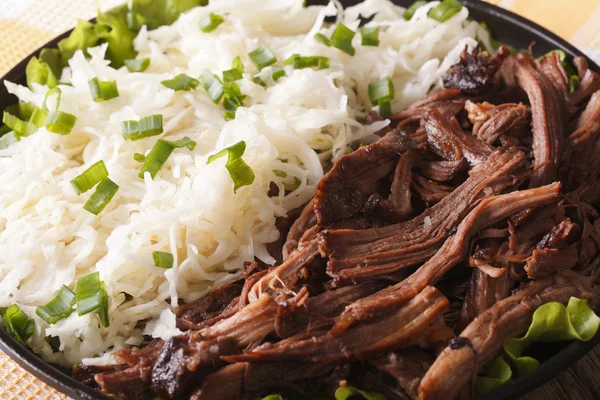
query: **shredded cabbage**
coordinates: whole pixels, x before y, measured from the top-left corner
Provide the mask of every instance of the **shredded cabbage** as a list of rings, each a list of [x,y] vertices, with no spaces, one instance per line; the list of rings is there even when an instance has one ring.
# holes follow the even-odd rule
[[[78,117],[70,135],[56,135],[43,127],[19,141],[9,132],[0,145],[0,308],[16,304],[37,324],[29,345],[47,360],[67,364],[142,342],[138,321],[151,319],[146,332],[163,338],[177,333],[171,311],[180,300],[191,301],[205,294],[212,286],[241,277],[243,262],[257,258],[268,264],[275,263],[265,246],[279,237],[274,220],[305,204],[313,195],[325,164],[336,160],[355,144],[377,140],[374,133],[389,124],[387,120],[365,127],[359,122],[371,109],[367,86],[391,75],[394,88],[392,111],[401,109],[441,87],[441,78],[465,48],[477,46],[476,35],[482,28],[469,18],[465,7],[443,23],[427,18],[428,11],[440,3],[434,1],[418,9],[409,21],[403,19],[404,9],[387,0],[369,0],[343,11],[334,5],[303,7],[303,0],[215,0],[203,8],[200,1],[133,1],[135,21],[145,23],[135,35],[127,26],[127,6],[100,15],[96,24],[80,23],[73,34],[28,67],[29,88],[5,81],[6,88],[21,101],[42,108],[48,88],[58,86],[62,92],[60,110]],[[108,293],[110,326],[102,327],[94,316],[72,314],[51,326],[35,315],[35,307],[50,302],[63,285],[73,288],[77,278],[98,271]],[[222,105],[214,104],[202,86],[190,91],[175,91],[160,84],[182,73],[197,79],[206,70],[221,77],[238,56],[245,68],[237,84],[244,97],[232,120],[224,121]],[[98,217],[82,209],[89,196],[78,196],[69,182],[102,159],[112,179],[120,188]],[[362,46],[360,34],[353,37],[354,57],[314,40],[317,32],[330,38],[335,26],[323,26],[324,17],[338,13],[338,22],[357,32],[359,16],[377,13],[370,24],[380,26],[379,46]],[[186,137],[198,144],[193,150],[174,152],[154,177],[139,178],[140,160],[149,153],[158,139],[173,141]],[[242,140],[247,146],[242,158],[255,176],[251,183],[234,191],[234,182],[225,162],[207,163],[208,157]],[[121,122],[162,114],[163,133],[131,142],[121,135]],[[269,66],[260,73],[247,54],[263,44],[272,50],[285,74],[274,79],[275,68]],[[99,103],[93,101],[87,82],[94,78],[118,83],[119,97]],[[330,67],[295,69],[282,62],[293,55],[327,57]],[[202,33],[199,22],[212,13],[226,16],[217,30]],[[157,268],[152,257],[154,250],[173,254],[173,269]],[[122,63],[133,58],[151,60],[145,72],[130,72]],[[45,337],[54,336],[60,340],[60,352],[54,352]],[[268,197],[271,181],[280,188],[278,196]]]

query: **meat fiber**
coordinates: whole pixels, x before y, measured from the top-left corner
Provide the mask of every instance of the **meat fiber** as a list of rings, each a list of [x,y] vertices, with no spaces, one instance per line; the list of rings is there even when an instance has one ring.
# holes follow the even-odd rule
[[[338,281],[356,281],[362,279],[370,279],[421,263],[432,257],[452,231],[477,202],[484,198],[500,193],[508,187],[522,180],[525,160],[524,154],[514,149],[502,150],[493,153],[487,162],[472,172],[470,177],[460,186],[436,205],[428,209],[422,214],[410,221],[382,228],[363,230],[338,230],[326,231],[321,235],[319,248],[322,254],[329,257],[327,269],[328,274]]]
[[[428,115],[426,119],[425,128],[427,135],[428,146],[430,150],[441,157],[446,160],[455,161],[461,160],[464,157],[472,165],[477,165],[487,160],[492,151],[492,148],[472,135],[468,135],[463,132],[457,120],[454,117],[449,119],[443,116],[438,110],[434,109]]]
[[[190,392],[199,386],[205,376],[215,371],[226,364],[220,357],[239,353],[236,343],[230,337],[221,337],[210,340],[202,340],[199,334],[192,334],[173,338],[166,342],[160,352],[152,371],[151,386],[155,393],[162,398],[168,398],[172,399],[189,397]]]
[[[590,98],[592,94],[600,90],[600,76],[594,71],[590,70],[584,57],[576,57],[572,60],[577,69],[580,82],[579,86],[575,90],[570,96],[569,101],[569,110],[571,114],[575,114]]]
[[[409,151],[402,155],[396,167],[392,183],[390,189],[390,200],[400,218],[406,217],[410,214],[412,209],[411,200],[411,194],[410,187],[412,179],[411,169],[415,163],[415,154]]]
[[[447,89],[436,93],[422,100],[412,104],[410,107],[405,110],[393,114],[390,118],[393,121],[401,121],[405,120],[416,121],[425,117],[430,110],[436,109],[443,115],[449,117],[458,114],[464,107],[467,98],[457,89]]]
[[[566,115],[566,105],[564,100],[553,85],[549,78],[540,71],[532,57],[525,53],[519,53],[516,57],[516,75],[519,86],[527,93],[531,106],[533,143],[532,147],[534,158],[534,170],[530,183],[530,187],[538,187],[552,182],[556,177],[557,170],[560,160],[563,139],[565,135]]]
[[[247,352],[242,356],[227,357],[228,359],[238,361],[269,360],[287,360],[321,362],[332,362],[347,359],[358,359],[382,354],[392,350],[408,346],[415,343],[414,341],[433,319],[440,316],[448,305],[447,299],[436,289],[432,287],[425,287],[420,293],[395,312],[371,322],[356,326],[337,336],[326,335],[297,340],[293,337],[274,344],[267,343]]]
[[[396,352],[392,352],[384,356],[369,361],[374,367],[397,380],[407,394],[414,399],[418,399],[418,388],[422,379],[430,367],[433,363],[435,359],[429,351],[415,347]]]
[[[581,275],[571,271],[564,271],[550,277],[536,281],[509,297],[497,303],[474,320],[460,335],[466,344],[462,346],[448,346],[438,357],[421,382],[419,389],[419,400],[451,400],[457,397],[460,391],[476,372],[497,354],[505,340],[516,337],[524,333],[530,324],[535,309],[548,302],[555,301],[566,304],[571,296],[588,300],[592,308],[598,307],[599,296],[598,288],[593,288],[588,280]]]
[[[390,116],[390,123],[377,134],[381,139],[341,157],[319,183],[313,200],[274,222],[281,238],[266,247],[276,262],[271,267],[258,260],[244,260],[241,277],[216,287],[197,300],[175,308],[177,327],[185,332],[168,340],[154,339],[146,347],[123,349],[111,353],[114,363],[104,366],[78,365],[72,374],[76,379],[102,392],[125,400],[166,399],[225,400],[253,400],[275,393],[287,397],[316,398],[347,384],[386,395],[389,400],[450,400],[472,394],[469,382],[499,352],[502,342],[525,332],[537,307],[553,300],[565,304],[572,295],[587,300],[593,309],[600,307],[600,253],[600,78],[581,57],[573,60],[582,83],[571,93],[562,61],[555,52],[536,61],[528,52],[510,56],[505,46],[491,57],[477,50],[464,54],[443,80],[448,87]],[[364,123],[384,120],[372,111]]]
[[[570,134],[568,138],[570,145],[575,148],[591,143],[600,135],[600,90],[592,95],[590,100],[579,119],[575,131]]]
[[[415,147],[409,137],[401,131],[393,130],[377,142],[360,148],[353,152],[340,158],[329,172],[323,177],[318,186],[315,198],[314,208],[319,224],[324,226],[359,214],[370,196],[376,191],[377,183],[393,171],[395,165],[394,161],[401,154]]]
[[[560,184],[555,183],[540,188],[514,192],[485,199],[472,211],[464,219],[460,224],[455,234],[448,239],[436,254],[408,278],[399,283],[349,305],[344,312],[337,320],[333,332],[337,334],[343,331],[354,322],[371,319],[394,306],[404,303],[413,297],[428,285],[433,285],[446,273],[465,257],[470,240],[477,232],[498,222],[517,212],[528,208],[542,206],[556,201],[560,188]]]
[[[418,164],[416,170],[421,176],[440,182],[444,182],[451,181],[461,175],[468,169],[469,163],[464,157],[463,159],[452,161],[425,161]]]
[[[469,113],[469,119],[473,124],[473,134],[482,141],[490,145],[497,141],[501,136],[510,132],[514,129],[529,124],[531,120],[531,111],[529,107],[519,103],[506,103],[495,106],[488,103],[478,104],[467,101],[465,108]]]

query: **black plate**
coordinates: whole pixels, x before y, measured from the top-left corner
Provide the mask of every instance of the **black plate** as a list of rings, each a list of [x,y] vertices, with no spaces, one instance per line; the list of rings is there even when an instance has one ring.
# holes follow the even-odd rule
[[[471,17],[488,25],[492,31],[495,39],[517,48],[527,48],[532,42],[536,43],[533,50],[536,55],[541,55],[553,49],[562,49],[569,57],[584,56],[579,50],[551,32],[528,20],[501,8],[475,0],[460,0],[469,8]],[[536,370],[525,377],[514,380],[480,398],[487,400],[511,400],[526,393],[548,381],[581,358],[600,342],[600,332],[589,342],[573,342],[566,345],[558,343],[550,353],[559,352],[554,355],[548,354],[549,359]],[[48,364],[28,349],[22,346],[0,328],[0,348],[22,367],[47,384],[75,399],[93,400],[105,400],[109,398],[72,379],[67,370]],[[40,49],[22,61],[1,79],[25,85],[25,68],[30,58],[39,53]],[[0,87],[0,110],[16,102],[17,98],[7,93],[3,83]],[[58,42],[71,32],[67,32],[42,47],[56,47]],[[406,7],[412,4],[413,0],[392,0],[397,4]],[[590,68],[600,73],[600,68],[588,59]],[[356,0],[342,1],[343,4],[348,6],[361,2]],[[321,1],[309,1],[309,4],[322,4],[327,2]]]

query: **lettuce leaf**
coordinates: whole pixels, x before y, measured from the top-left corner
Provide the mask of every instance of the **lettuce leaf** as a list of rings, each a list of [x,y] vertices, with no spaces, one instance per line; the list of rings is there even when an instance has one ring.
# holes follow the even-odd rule
[[[526,374],[539,366],[539,362],[531,357],[521,356],[528,347],[535,342],[552,342],[578,340],[587,341],[594,337],[600,324],[600,318],[588,307],[587,301],[572,297],[565,308],[563,304],[556,302],[548,303],[540,307],[535,311],[531,325],[524,337],[511,339],[504,342],[503,347],[506,354],[515,367],[517,376],[521,376]]]
[[[385,396],[379,393],[363,391],[352,386],[341,386],[335,391],[334,398],[336,400],[351,400],[349,399],[357,400],[361,399],[370,400],[387,400]],[[285,398],[279,394],[272,394],[263,398],[262,400],[279,400],[306,399],[306,395],[292,395],[290,399]],[[318,393],[310,395],[310,400],[325,400],[332,398],[324,392],[318,392]]]
[[[335,400],[345,400],[349,399],[354,396],[359,396],[367,400],[386,400],[385,396],[379,393],[363,391],[351,386],[341,386],[336,390],[335,395]]]
[[[61,68],[60,67],[60,59],[57,54],[58,50],[56,49],[43,49],[39,57],[35,57],[31,58],[26,67],[26,75],[27,83],[30,89],[32,88],[32,83],[37,83],[41,85],[46,85],[50,88],[57,86],[59,82]]]
[[[510,367],[506,362],[502,356],[498,356],[486,366],[484,376],[478,376],[475,381],[475,385],[476,393],[485,393],[503,385],[512,378],[512,371]]]
[[[518,377],[523,376],[539,367],[540,363],[532,357],[522,355],[528,347],[537,342],[545,343],[576,340],[585,341],[591,340],[596,334],[600,325],[600,319],[588,305],[586,300],[571,297],[566,307],[562,303],[556,302],[547,303],[541,306],[534,312],[531,324],[527,332],[523,337],[506,340],[503,344],[503,354],[494,359],[486,368],[485,374],[476,378],[476,388],[478,393],[483,393],[502,385],[514,376]]]
[[[108,43],[107,56],[114,68],[121,68],[127,59],[135,59],[137,54],[134,48],[133,42],[141,25],[146,24],[150,30],[165,25],[170,25],[178,19],[181,13],[185,12],[197,6],[204,6],[208,5],[208,0],[133,0],[131,13],[126,4],[113,8],[105,13],[99,12],[96,22],[79,21],[76,27],[68,37],[60,41],[57,49],[44,49],[37,58],[32,58],[26,68],[27,85],[31,88],[33,82],[53,88],[58,85],[62,70],[77,50],[81,50],[87,55],[87,49],[103,43]]]
[[[58,43],[58,47],[61,53],[61,63],[62,67],[68,66],[68,61],[74,54],[78,50],[82,50],[87,55],[87,48],[96,46],[100,38],[95,31],[95,25],[89,21],[79,20],[77,25],[69,36]]]
[[[126,14],[122,12],[109,12],[106,13],[98,12],[97,22],[95,26],[95,34],[103,41],[108,43],[107,58],[111,60],[111,64],[114,68],[118,68],[122,67],[127,59],[133,59],[137,56],[137,52],[135,51],[133,42],[137,34],[128,28],[126,18]]]
[[[138,18],[144,21],[150,31],[164,25],[169,25],[176,21],[181,14],[195,7],[208,5],[208,0],[133,0],[131,12]]]

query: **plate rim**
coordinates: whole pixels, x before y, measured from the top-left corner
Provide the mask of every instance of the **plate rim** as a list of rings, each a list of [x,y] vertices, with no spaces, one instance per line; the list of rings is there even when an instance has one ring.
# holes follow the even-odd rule
[[[0,328],[0,348],[3,352],[24,369],[43,382],[60,392],[76,399],[89,400],[105,400],[110,398],[67,375],[9,336],[4,330]],[[494,390],[478,397],[482,400],[505,400],[515,398],[531,391],[550,381],[561,372],[573,365],[600,343],[600,330],[593,339],[587,342],[574,341],[568,344],[565,348],[542,364],[538,369],[523,377],[517,378]],[[477,11],[512,25],[516,25],[523,29],[543,38],[556,47],[562,49],[570,56],[583,56],[588,62],[590,68],[600,73],[600,67],[577,48],[562,38],[534,22],[503,8],[478,0],[460,0],[468,9]],[[31,58],[38,55],[43,48],[56,47],[58,42],[72,33],[72,29],[51,40],[31,53],[7,72],[0,80],[19,81],[24,77],[26,66]],[[392,0],[396,5],[400,2],[411,3],[413,1]]]

